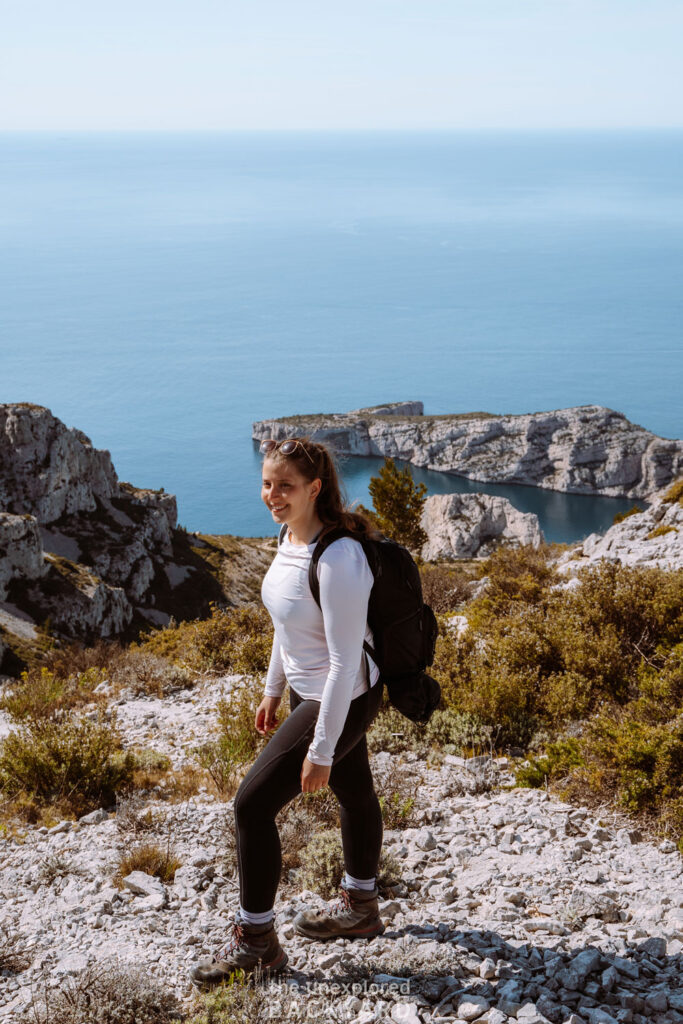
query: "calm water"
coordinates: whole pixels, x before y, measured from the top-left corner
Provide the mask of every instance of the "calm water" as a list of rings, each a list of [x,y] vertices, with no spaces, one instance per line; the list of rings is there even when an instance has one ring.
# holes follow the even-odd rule
[[[180,522],[192,529],[255,535],[274,532],[269,515],[259,502],[259,461],[250,435],[253,420],[301,412],[342,411],[389,400],[422,399],[427,413],[478,411],[521,413],[588,403],[605,404],[664,437],[681,437],[680,404],[683,295],[683,132],[626,134],[276,135],[0,135],[0,322],[2,351],[0,401],[37,401],[108,449],[121,479],[177,493]],[[459,478],[415,471],[433,492],[466,489],[503,493],[524,510],[537,511],[548,539],[573,539],[609,525],[615,512],[633,503],[470,483]],[[350,497],[365,500],[374,460],[351,460],[343,467]]]

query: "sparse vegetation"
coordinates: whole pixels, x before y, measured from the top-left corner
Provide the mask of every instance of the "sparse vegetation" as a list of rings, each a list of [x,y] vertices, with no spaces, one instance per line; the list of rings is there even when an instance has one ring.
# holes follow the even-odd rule
[[[669,524],[661,524],[652,529],[647,535],[647,539],[654,539],[657,537],[665,535],[671,532],[677,532],[677,528]]]
[[[165,848],[156,843],[146,842],[134,846],[121,856],[114,875],[114,882],[119,888],[123,888],[123,879],[133,871],[141,871],[158,878],[166,884],[171,884],[177,869],[182,866],[182,862],[175,854],[168,841]]]
[[[662,500],[667,503],[678,503],[683,507],[683,477],[680,477],[672,483],[662,497]]]
[[[31,965],[32,957],[23,938],[17,933],[9,930],[3,926],[0,930],[0,971],[10,975],[20,973],[25,970]]]
[[[170,1024],[182,1018],[178,1002],[165,984],[151,976],[146,968],[109,960],[91,965],[73,979],[68,979],[57,992],[45,983],[33,999],[30,1009],[32,1024]]]
[[[276,991],[264,984],[264,977],[261,968],[248,973],[237,969],[227,981],[214,991],[200,997],[187,1024],[265,1024],[275,1019],[287,1020],[312,1019],[307,1011],[305,995],[298,1001],[294,994],[286,988],[280,988]]]
[[[623,521],[632,515],[642,513],[644,510],[636,504],[631,509],[616,514],[613,518],[613,526]]]
[[[301,856],[301,866],[298,873],[298,881],[302,887],[318,893],[325,899],[331,898],[338,888],[344,873],[344,865],[340,834],[337,830],[324,829],[317,832],[311,837]],[[377,880],[380,891],[401,880],[401,871],[400,864],[392,854],[382,850]]]
[[[220,732],[218,738],[202,745],[195,750],[195,757],[199,766],[208,772],[219,793],[227,798],[235,792],[247,764],[251,763],[266,741],[254,728],[255,713],[262,697],[262,687],[248,678],[240,684],[236,684],[227,697],[222,697],[217,704]]]

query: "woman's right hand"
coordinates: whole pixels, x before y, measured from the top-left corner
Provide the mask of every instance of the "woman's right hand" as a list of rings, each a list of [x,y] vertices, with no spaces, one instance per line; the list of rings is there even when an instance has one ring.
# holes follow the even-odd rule
[[[258,732],[264,735],[273,730],[277,725],[277,710],[281,701],[280,697],[265,696],[257,709],[255,717],[255,727]]]

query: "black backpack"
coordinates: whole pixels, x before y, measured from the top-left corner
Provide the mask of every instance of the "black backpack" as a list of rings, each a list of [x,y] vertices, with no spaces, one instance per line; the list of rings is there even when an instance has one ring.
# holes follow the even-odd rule
[[[309,571],[309,586],[316,603],[320,606],[317,564],[324,551],[334,540],[350,535],[362,545],[374,578],[368,606],[368,623],[373,633],[374,648],[364,641],[364,648],[381,670],[378,684],[386,684],[390,702],[405,716],[414,722],[426,723],[440,702],[441,692],[438,682],[425,673],[425,669],[433,663],[438,629],[436,618],[431,608],[423,602],[419,568],[406,548],[383,536],[375,540],[340,527],[331,530],[319,540],[312,554]],[[285,523],[280,534],[280,543],[288,529]]]

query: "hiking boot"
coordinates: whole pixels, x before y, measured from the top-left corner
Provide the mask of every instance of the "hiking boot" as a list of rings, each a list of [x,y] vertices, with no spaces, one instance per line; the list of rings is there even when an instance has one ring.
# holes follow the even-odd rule
[[[231,974],[240,969],[246,972],[254,971],[258,968],[266,975],[282,970],[288,964],[288,956],[279,943],[273,921],[260,925],[251,925],[241,921],[237,915],[232,926],[232,931],[228,942],[218,953],[202,960],[193,969],[190,976],[193,983],[204,990],[229,979]]]
[[[300,913],[294,918],[293,924],[298,933],[307,937],[322,940],[341,937],[348,938],[371,938],[384,932],[385,926],[379,917],[378,908],[378,890],[377,886],[371,891],[346,887],[343,879],[340,888],[341,896],[325,910],[307,910]]]

